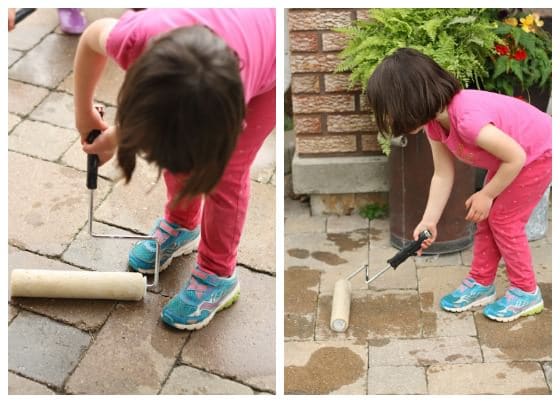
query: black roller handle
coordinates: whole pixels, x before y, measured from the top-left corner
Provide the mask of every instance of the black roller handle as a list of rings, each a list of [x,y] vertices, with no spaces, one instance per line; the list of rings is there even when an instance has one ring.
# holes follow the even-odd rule
[[[34,12],[36,11],[36,8],[23,8],[17,10],[15,16],[15,24],[17,24],[26,18]]]
[[[98,173],[99,159],[96,154],[88,154],[87,159],[87,179],[86,184],[88,189],[97,189],[97,179]],[[87,135],[86,142],[91,145],[100,134],[101,136],[101,130],[93,130]]]
[[[433,235],[427,230],[423,230],[419,235],[418,240],[411,242],[402,249],[394,256],[386,262],[395,269],[409,257],[415,255],[417,251],[421,248],[422,243]]]

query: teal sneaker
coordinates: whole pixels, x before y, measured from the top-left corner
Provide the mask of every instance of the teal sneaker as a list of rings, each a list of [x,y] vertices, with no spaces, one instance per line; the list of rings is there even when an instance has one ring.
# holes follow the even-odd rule
[[[466,278],[458,288],[451,293],[443,297],[440,301],[440,307],[446,311],[455,312],[462,312],[468,310],[473,307],[487,305],[495,300],[495,285],[483,286],[471,278]]]
[[[518,288],[510,287],[502,298],[484,308],[483,313],[485,316],[491,319],[502,322],[507,322],[512,321],[522,316],[528,316],[540,313],[544,310],[544,305],[541,293],[539,288],[533,293],[526,292]]]
[[[183,228],[162,218],[157,220],[151,235],[156,237],[160,245],[160,272],[167,268],[174,257],[191,253],[197,248],[200,238],[200,231],[198,227],[191,231]],[[154,240],[144,240],[135,244],[129,253],[129,264],[134,271],[146,274],[153,274],[155,263],[155,252],[156,246]]]
[[[217,312],[229,307],[238,300],[240,293],[240,286],[235,272],[231,277],[220,277],[202,270],[197,265],[192,273],[191,277],[183,289],[168,302],[162,311],[161,317],[164,323],[181,330],[194,330],[201,329],[209,323]]]

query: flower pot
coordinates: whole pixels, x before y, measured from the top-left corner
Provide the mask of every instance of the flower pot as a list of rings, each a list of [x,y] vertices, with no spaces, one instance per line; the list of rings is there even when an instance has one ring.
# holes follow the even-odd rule
[[[527,237],[529,241],[541,239],[545,236],[548,228],[548,215],[549,199],[551,187],[549,186],[543,195],[541,199],[533,211],[525,228]]]
[[[431,180],[433,173],[433,163],[430,145],[424,133],[416,135],[407,135],[407,145],[403,147],[393,146],[389,158],[390,185],[389,196],[391,244],[398,248],[411,241],[413,230],[422,218],[428,197]],[[466,220],[465,200],[474,193],[475,185],[475,171],[472,167],[455,160],[455,183],[448,202],[438,225],[438,240],[423,254],[436,254],[457,252],[467,248],[473,243],[474,225]]]

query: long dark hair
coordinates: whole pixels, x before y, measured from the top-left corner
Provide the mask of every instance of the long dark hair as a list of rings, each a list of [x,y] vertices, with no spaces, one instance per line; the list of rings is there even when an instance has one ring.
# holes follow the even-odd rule
[[[188,174],[188,178],[176,198],[175,202],[186,196],[208,193],[217,185],[233,152],[239,134],[242,130],[245,108],[243,86],[240,76],[239,59],[224,41],[203,25],[176,29],[156,39],[128,70],[118,96],[116,120],[118,145],[118,162],[128,183],[136,166],[137,153],[160,167],[174,173]]]
[[[454,95],[458,93],[462,87],[457,79],[441,67],[431,58],[414,49],[408,48],[401,48],[385,58],[377,67],[368,81],[367,94],[375,116],[377,126],[382,133],[398,135],[408,133],[424,125],[431,120],[448,105]]]

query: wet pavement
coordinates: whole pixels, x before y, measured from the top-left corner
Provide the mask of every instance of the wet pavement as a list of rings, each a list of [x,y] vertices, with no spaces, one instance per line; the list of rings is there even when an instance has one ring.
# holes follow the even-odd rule
[[[195,254],[176,259],[161,276],[159,288],[138,302],[9,298],[8,388],[10,394],[248,394],[275,393],[275,132],[267,139],[253,167],[250,210],[239,250],[238,268],[241,284],[241,299],[229,309],[218,314],[208,327],[196,332],[177,331],[166,326],[159,319],[161,308],[183,285],[195,264]],[[8,127],[9,207],[9,269],[26,268],[65,270],[125,271],[131,241],[91,239],[87,233],[89,191],[85,187],[86,156],[81,150],[78,133],[74,129],[72,64],[78,37],[65,35],[60,31],[55,9],[39,9],[9,33]],[[157,169],[141,161],[130,185],[123,185],[113,161],[102,167],[95,197],[95,232],[136,234],[149,232],[156,218],[162,214],[165,192],[163,180],[157,181]],[[96,94],[96,100],[106,106],[105,120],[114,118],[116,98],[124,73],[110,60]],[[89,21],[103,17],[118,17],[124,9],[85,10]]]
[[[530,243],[538,282],[543,294],[545,309],[542,313],[509,323],[494,322],[483,316],[480,309],[456,314],[444,312],[439,307],[440,298],[455,288],[468,272],[473,249],[451,254],[410,258],[395,270],[390,270],[371,283],[369,289],[360,274],[352,280],[352,304],[348,330],[344,333],[334,333],[329,326],[334,283],[367,263],[368,221],[357,216],[310,216],[309,204],[285,198],[285,288],[284,292],[285,360],[285,394],[550,394],[552,386],[552,261],[552,217],[550,209],[548,231],[544,238]],[[371,242],[371,273],[380,270],[397,251],[390,246],[389,220],[372,220],[369,238]],[[501,265],[496,283],[498,296],[502,296],[507,285],[505,268]]]

